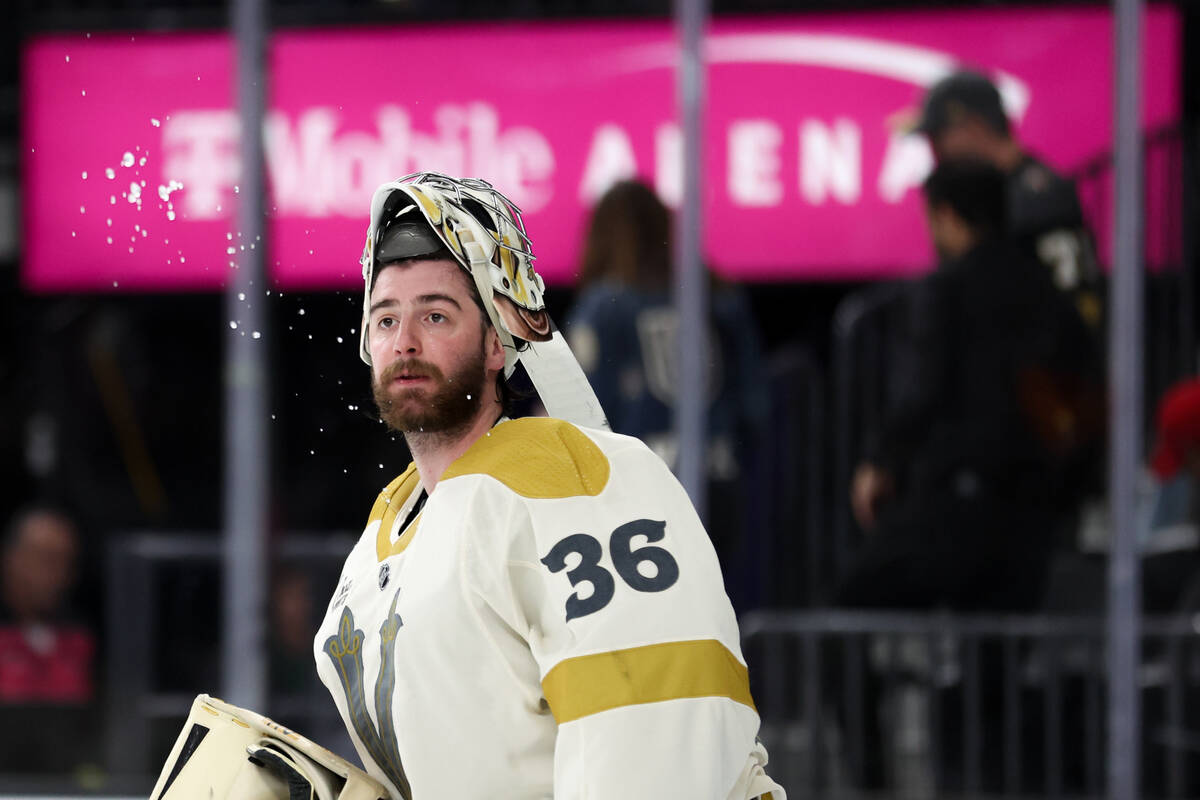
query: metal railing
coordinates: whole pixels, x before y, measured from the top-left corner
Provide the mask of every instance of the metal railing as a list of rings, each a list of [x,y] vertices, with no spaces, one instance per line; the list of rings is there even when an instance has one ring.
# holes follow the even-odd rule
[[[796,798],[882,792],[898,797],[1101,796],[1104,790],[1105,703],[1104,620],[1098,616],[968,616],[855,612],[832,609],[807,612],[753,612],[742,619],[742,635],[772,774]],[[1141,741],[1145,764],[1142,797],[1195,797],[1200,787],[1200,625],[1194,616],[1146,618],[1139,681],[1146,712]]]
[[[219,691],[219,622],[222,543],[215,533],[138,533],[114,538],[107,557],[105,760],[109,774],[127,779],[140,775],[152,779],[198,693]],[[318,608],[332,594],[341,565],[356,539],[351,533],[333,532],[281,535],[273,548],[273,562],[302,569],[315,579]],[[337,751],[340,739],[321,738],[324,730],[344,732],[332,701],[320,694],[299,696],[282,695],[276,691],[271,696],[269,714]]]

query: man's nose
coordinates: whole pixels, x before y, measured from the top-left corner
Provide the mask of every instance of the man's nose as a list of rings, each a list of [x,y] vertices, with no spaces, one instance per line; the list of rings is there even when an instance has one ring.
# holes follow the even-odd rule
[[[420,350],[420,344],[419,339],[416,334],[416,326],[408,321],[400,321],[398,325],[393,337],[393,341],[392,345],[395,352],[407,354],[417,354]]]

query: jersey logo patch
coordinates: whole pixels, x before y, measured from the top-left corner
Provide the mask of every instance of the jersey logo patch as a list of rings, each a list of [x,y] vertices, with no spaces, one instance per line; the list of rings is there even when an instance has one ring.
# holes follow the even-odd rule
[[[390,565],[386,562],[379,566],[378,581],[380,590],[383,590],[388,584],[390,576]]]
[[[374,701],[377,728],[367,709],[362,648],[365,638],[364,632],[356,628],[352,612],[348,606],[343,608],[336,634],[326,640],[323,649],[335,667],[346,698],[350,723],[372,759],[405,798],[411,797],[411,790],[403,770],[392,714],[392,701],[395,685],[395,641],[403,622],[395,611],[400,592],[398,588],[385,619],[380,628],[380,670],[375,684]]]

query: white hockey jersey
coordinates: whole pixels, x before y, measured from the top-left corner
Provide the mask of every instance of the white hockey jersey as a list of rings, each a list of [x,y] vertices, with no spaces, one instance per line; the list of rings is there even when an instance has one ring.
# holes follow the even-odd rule
[[[734,615],[711,543],[685,492],[658,457],[635,439],[542,417],[502,421],[450,466],[412,523],[400,530],[418,496],[419,476],[412,465],[380,494],[363,535],[349,556],[313,646],[319,673],[335,701],[367,770],[401,798],[554,798],[558,800],[664,798],[732,800],[784,794],[763,772],[767,754],[756,740],[759,718],[752,702]]]

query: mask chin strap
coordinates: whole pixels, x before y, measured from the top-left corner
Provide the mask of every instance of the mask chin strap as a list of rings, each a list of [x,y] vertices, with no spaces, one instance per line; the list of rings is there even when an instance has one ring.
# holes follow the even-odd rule
[[[522,350],[518,351],[514,338],[503,323],[494,303],[494,291],[490,278],[491,265],[481,245],[472,241],[463,241],[463,248],[471,267],[471,274],[489,317],[498,334],[505,353],[505,378],[510,377],[518,360],[522,363],[549,416],[586,427],[609,430],[609,423],[590,384],[561,333],[551,320],[551,340],[546,342],[527,342]]]

